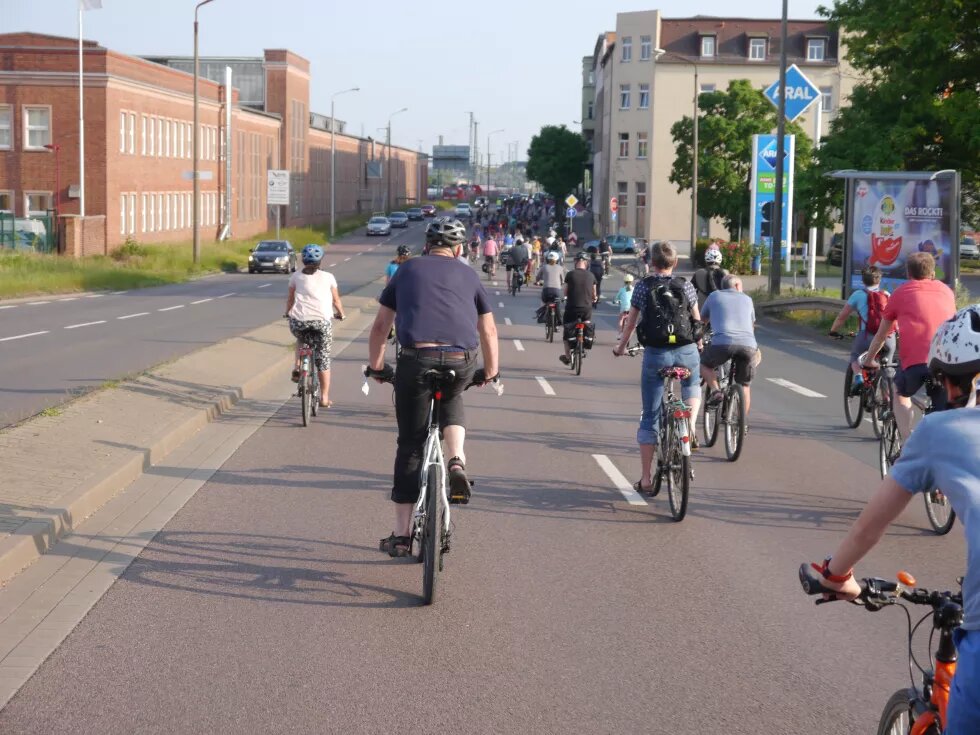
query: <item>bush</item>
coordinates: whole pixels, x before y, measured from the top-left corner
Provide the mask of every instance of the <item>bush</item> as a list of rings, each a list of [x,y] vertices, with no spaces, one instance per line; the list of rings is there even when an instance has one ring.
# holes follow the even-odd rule
[[[144,258],[149,255],[150,251],[147,247],[138,243],[135,239],[130,236],[126,240],[124,244],[111,253],[111,257],[117,261],[123,261],[138,258]]]
[[[704,255],[709,246],[716,245],[722,254],[722,268],[733,274],[745,275],[750,273],[752,256],[755,249],[747,242],[728,242],[718,239],[698,239],[695,245],[695,267],[704,267]]]

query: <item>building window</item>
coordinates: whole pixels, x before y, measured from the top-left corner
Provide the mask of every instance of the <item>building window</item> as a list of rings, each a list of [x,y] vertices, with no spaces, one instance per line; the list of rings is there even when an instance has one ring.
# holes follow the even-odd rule
[[[0,212],[4,213],[13,214],[13,191],[0,191]]]
[[[141,208],[141,232],[143,233],[147,232],[147,197],[145,193],[143,193],[140,200]]]
[[[136,117],[135,113],[129,113],[128,118],[127,134],[128,140],[128,154],[135,154],[136,148],[135,144],[136,126]]]
[[[188,159],[192,158],[193,149],[192,134],[192,124],[188,123],[185,124],[186,130],[186,135],[187,157]]]
[[[120,197],[120,235],[126,235],[127,200],[127,196],[123,193]]]
[[[45,145],[50,144],[51,140],[50,120],[51,116],[51,108],[47,106],[24,106],[24,127],[25,131],[24,150],[43,150]]]
[[[0,105],[0,149],[10,149],[12,146],[12,105]]]
[[[651,36],[641,36],[640,43],[640,61],[647,61],[651,59],[652,55],[652,41]]]
[[[156,214],[158,226],[158,231],[164,231],[166,228],[166,223],[163,216],[163,194],[156,194]]]
[[[712,35],[706,35],[700,37],[700,56],[703,58],[714,58],[716,55],[716,37]]]
[[[45,192],[29,191],[24,193],[24,203],[26,216],[46,215],[53,207],[53,196],[51,192]]]
[[[749,43],[749,60],[765,60],[767,55],[766,50],[767,42],[767,38],[750,38]]]
[[[178,149],[178,157],[182,159],[185,158],[185,138],[184,123],[177,123],[177,136],[179,144]]]
[[[621,43],[622,54],[621,55],[621,61],[625,63],[631,61],[632,55],[632,38],[628,36],[622,38]]]
[[[129,234],[135,234],[136,195],[134,194],[129,194],[128,230]]]
[[[624,133],[619,133],[619,158],[627,158],[629,155],[629,132]]]
[[[172,148],[171,127],[168,120],[163,120],[164,140],[164,156],[168,158],[172,156]]]
[[[822,111],[825,112],[829,112],[833,110],[833,88],[829,86],[824,87],[820,87]]]
[[[642,159],[646,159],[648,156],[648,132],[637,132],[637,158]]]
[[[826,39],[807,39],[807,61],[819,62],[825,60],[826,54]]]
[[[590,85],[594,85],[595,83],[595,74],[594,70],[590,70],[588,73],[588,80],[587,84]]]
[[[119,131],[119,135],[120,145],[119,149],[120,153],[126,153],[126,127],[127,113],[123,112],[120,112]]]
[[[157,147],[156,154],[158,157],[164,155],[163,151],[164,149],[164,135],[163,130],[164,126],[164,122],[162,118],[157,118]]]
[[[646,182],[636,181],[635,186],[636,198],[635,209],[636,215],[634,227],[637,235],[641,237],[646,228],[646,217],[645,213],[647,200],[646,186]]]
[[[170,124],[171,128],[172,150],[172,157],[176,158],[178,157],[179,143],[180,142],[179,135],[178,125],[177,121],[172,120]]]
[[[144,214],[148,219],[148,232],[153,232],[155,229],[154,202],[154,194],[144,195],[144,197],[148,197],[148,206],[144,205]]]
[[[639,109],[649,109],[649,84],[639,84]]]
[[[620,110],[626,110],[630,109],[631,103],[631,89],[629,84],[620,84]]]
[[[628,182],[617,182],[617,192],[619,227],[627,228],[628,194]]]
[[[141,118],[141,146],[140,144],[141,155],[145,156],[147,151],[147,119],[145,115],[142,115]]]
[[[594,118],[594,102],[589,100],[587,107],[587,115],[586,119],[591,120]]]
[[[699,85],[699,94],[710,93],[715,92],[717,88],[716,84],[712,83],[704,83]]]
[[[148,135],[148,143],[147,147],[149,156],[155,156],[155,125],[153,117],[149,118]]]

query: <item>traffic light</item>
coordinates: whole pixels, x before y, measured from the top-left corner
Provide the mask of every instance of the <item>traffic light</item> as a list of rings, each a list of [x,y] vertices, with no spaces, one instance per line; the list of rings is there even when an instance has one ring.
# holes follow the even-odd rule
[[[761,220],[760,227],[760,233],[761,237],[772,238],[772,222],[774,203],[773,201],[768,201],[761,206],[760,213]]]

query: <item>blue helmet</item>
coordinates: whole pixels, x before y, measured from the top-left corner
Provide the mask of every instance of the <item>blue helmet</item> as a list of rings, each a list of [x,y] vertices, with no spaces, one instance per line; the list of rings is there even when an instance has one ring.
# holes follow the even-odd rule
[[[301,256],[304,265],[310,265],[317,264],[323,259],[324,251],[322,247],[316,244],[308,244],[303,248]]]

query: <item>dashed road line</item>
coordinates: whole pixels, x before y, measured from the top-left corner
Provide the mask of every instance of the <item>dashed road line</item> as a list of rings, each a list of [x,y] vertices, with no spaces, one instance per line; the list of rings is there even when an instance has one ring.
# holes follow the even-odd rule
[[[500,296],[501,294],[501,292],[500,291],[496,291],[495,294],[496,296]]]
[[[268,287],[274,284],[270,283],[266,283],[258,286],[259,289]]]
[[[521,352],[525,351],[525,349],[521,341],[514,338],[513,342],[516,349],[516,350]]]
[[[65,326],[64,329],[75,329],[90,326],[102,324],[106,323],[105,320],[99,320],[97,321],[88,322]]]
[[[182,305],[178,305],[164,308],[158,309],[159,312],[165,312],[178,309],[184,308],[185,305],[181,304]]]
[[[347,262],[351,260],[351,257],[348,257],[344,259],[344,262]]]
[[[767,378],[768,381],[786,388],[806,397],[815,398],[826,398],[827,396],[799,385],[787,380],[780,378]]]
[[[504,302],[500,301],[502,302],[498,302],[498,307],[500,308],[504,308],[505,306]]]
[[[0,338],[0,342],[12,341],[30,337],[37,336],[49,333],[47,329],[43,331],[40,331],[18,335],[2,338]]]
[[[125,320],[142,316],[149,314],[151,312],[141,312],[117,317],[117,320]]]
[[[224,294],[217,297],[219,299],[223,299],[232,296],[236,294],[236,292],[231,292]]]
[[[85,294],[85,298],[100,298],[104,296],[104,294],[99,293],[97,294]]]
[[[554,390],[543,376],[535,376],[535,379],[544,392],[546,396],[554,396],[557,394]]]
[[[196,305],[212,301],[214,299],[212,298],[205,298],[195,301],[191,302],[191,305]]]
[[[606,455],[597,454],[593,454],[592,457],[609,478],[630,505],[644,506],[648,505],[646,501],[635,490],[618,469]]]
[[[34,306],[35,305],[42,305],[50,303],[49,301],[38,301],[34,302],[30,302],[26,305]]]
[[[122,295],[128,293],[128,291],[126,290],[121,290],[123,291],[119,291],[111,292],[111,295]]]
[[[70,297],[66,298],[58,299],[59,304],[60,303],[73,301],[78,299],[78,297]]]
[[[338,266],[337,265],[337,263],[332,263],[327,266],[331,268]]]
[[[505,316],[504,322],[505,320],[505,325],[510,326],[514,325],[513,324],[510,318],[506,317]]]
[[[16,308],[17,305],[3,305],[5,306],[0,306],[0,310],[3,310]]]

